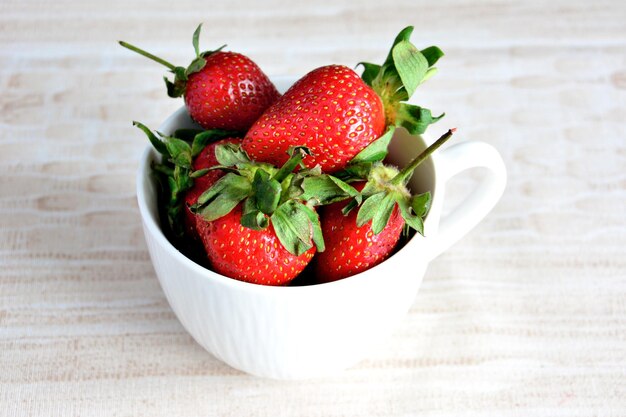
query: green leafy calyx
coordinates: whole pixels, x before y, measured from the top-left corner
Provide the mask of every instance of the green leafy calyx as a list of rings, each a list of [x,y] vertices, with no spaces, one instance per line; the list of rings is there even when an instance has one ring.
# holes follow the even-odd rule
[[[417,106],[406,103],[416,91],[417,87],[435,74],[438,70],[433,66],[444,54],[438,47],[432,46],[420,51],[409,41],[414,28],[410,26],[402,30],[396,37],[385,61],[382,65],[363,62],[359,64],[363,66],[362,79],[375,90],[382,99],[385,110],[386,122],[388,126],[404,127],[412,134],[422,134],[429,125],[439,120],[443,115],[433,117],[430,111]]]
[[[208,221],[213,221],[225,215],[241,203],[242,207],[241,225],[254,230],[263,230],[272,225],[277,237],[286,250],[298,256],[315,246],[318,251],[324,251],[325,247],[318,215],[314,209],[315,206],[352,198],[360,200],[360,193],[344,182],[330,175],[322,174],[319,167],[308,169],[303,164],[303,160],[311,154],[308,148],[300,146],[289,149],[289,159],[279,168],[267,164],[252,162],[238,145],[224,144],[216,146],[216,157],[221,165],[215,168],[225,169],[229,172],[200,196],[197,203],[190,209],[202,216]]]
[[[412,196],[408,189],[407,184],[414,170],[453,135],[454,129],[451,129],[409,163],[405,168],[401,170],[378,163],[374,165],[369,174],[368,180],[361,191],[360,196],[362,202],[358,202],[354,199],[345,207],[344,214],[359,206],[357,217],[357,226],[361,227],[371,221],[371,228],[374,234],[378,234],[384,230],[392,214],[394,209],[398,209],[407,226],[423,235],[423,221],[430,208],[431,200],[431,194],[428,192]]]
[[[174,98],[183,96],[186,91],[187,82],[190,75],[200,71],[206,66],[206,57],[222,49],[225,45],[215,50],[200,52],[199,45],[199,40],[202,24],[200,24],[194,32],[192,41],[195,53],[195,57],[187,67],[176,66],[163,59],[152,54],[124,41],[119,41],[120,45],[167,67],[174,76],[173,81],[164,76],[164,80],[167,88],[168,95]]]
[[[178,130],[171,136],[167,136],[160,133],[151,131],[148,127],[141,123],[136,121],[132,123],[145,133],[154,148],[162,157],[161,161],[152,165],[153,172],[157,178],[162,189],[163,203],[169,229],[176,238],[181,238],[184,233],[184,228],[182,218],[184,214],[184,193],[193,186],[194,179],[208,173],[206,169],[194,171],[192,163],[194,158],[210,143],[228,137],[236,136],[236,132],[217,129],[204,131],[192,129]]]

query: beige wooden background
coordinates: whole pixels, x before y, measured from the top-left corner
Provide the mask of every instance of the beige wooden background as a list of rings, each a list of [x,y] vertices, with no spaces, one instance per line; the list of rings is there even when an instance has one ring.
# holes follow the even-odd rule
[[[233,2],[35,1],[1,0],[0,5],[0,416],[139,416],[626,416],[626,4],[622,1],[399,1]],[[420,103],[449,114],[432,132],[456,126],[459,138],[483,140],[497,146],[506,161],[510,177],[505,196],[492,214],[468,236],[432,263],[409,315],[379,351],[358,366],[332,378],[303,382],[277,382],[250,377],[223,365],[195,344],[170,311],[150,264],[134,196],[134,172],[146,139],[130,125],[135,118],[155,127],[182,102],[166,98],[161,79],[163,69],[117,46],[118,38],[134,42],[177,63],[186,64],[192,55],[191,34],[199,21],[205,22],[202,44],[207,48],[228,42],[229,48],[249,54],[268,74],[300,75],[322,64],[382,60],[393,37],[406,24],[416,25],[414,40],[420,47],[438,43],[448,54],[440,63],[440,73],[420,90]],[[450,195],[458,196],[473,183],[472,175],[452,182]]]

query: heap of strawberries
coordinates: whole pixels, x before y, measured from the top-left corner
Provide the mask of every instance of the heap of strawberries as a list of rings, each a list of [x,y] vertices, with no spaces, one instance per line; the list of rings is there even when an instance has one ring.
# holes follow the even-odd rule
[[[437,71],[433,66],[444,53],[436,46],[418,50],[409,40],[413,27],[408,27],[400,32],[383,64],[360,63],[364,70],[360,76],[347,66],[331,65],[318,68],[299,79],[282,97],[269,79],[254,62],[242,54],[218,50],[199,52],[200,25],[192,36],[195,56],[188,67],[179,67],[125,42],[119,44],[168,67],[174,79],[164,78],[169,97],[183,97],[190,116],[203,129],[179,130],[169,137],[151,130],[141,123],[134,122],[147,136],[163,160],[152,167],[160,185],[160,205],[164,229],[179,247],[198,241],[210,269],[231,278],[266,285],[287,285],[310,264],[317,282],[333,281],[353,275],[375,266],[387,258],[398,244],[403,230],[412,229],[423,234],[423,220],[430,206],[430,193],[412,195],[406,185],[415,168],[453,134],[451,129],[402,170],[382,163],[395,129],[402,127],[412,134],[420,134],[444,115],[434,117],[428,109],[407,103],[417,87]]]

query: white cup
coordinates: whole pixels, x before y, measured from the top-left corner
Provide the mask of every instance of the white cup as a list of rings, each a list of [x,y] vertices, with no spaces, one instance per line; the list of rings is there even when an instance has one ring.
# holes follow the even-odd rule
[[[432,205],[424,225],[425,238],[417,234],[386,261],[371,269],[349,278],[324,284],[295,287],[272,287],[246,283],[222,276],[193,262],[176,249],[165,237],[159,225],[155,184],[150,173],[150,163],[159,157],[149,145],[141,158],[137,178],[137,196],[147,244],[156,273],[169,303],[181,323],[197,342],[218,359],[237,369],[258,376],[280,379],[299,379],[329,375],[353,365],[363,359],[374,346],[386,338],[413,303],[428,263],[473,228],[493,207],[501,197],[506,183],[506,171],[500,154],[490,145],[480,142],[462,142],[436,152],[416,170],[409,185],[414,192],[432,191]],[[476,167],[486,168],[487,174],[468,198],[442,218],[441,213],[446,182],[461,171]],[[433,141],[429,136],[410,136],[400,129],[392,141],[388,160],[401,168]],[[184,107],[168,118],[158,130],[166,134],[172,134],[176,129],[194,126]],[[277,82],[279,89],[290,84]]]

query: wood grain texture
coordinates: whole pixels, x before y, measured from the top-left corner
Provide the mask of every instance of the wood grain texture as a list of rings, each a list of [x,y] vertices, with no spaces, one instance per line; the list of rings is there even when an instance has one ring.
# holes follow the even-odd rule
[[[104,1],[83,2],[3,0],[0,4],[0,364],[0,416],[211,416],[626,416],[626,2],[530,1],[525,2],[448,0],[435,2],[395,1],[382,8],[380,2],[317,1],[298,5],[285,1],[192,2]],[[159,67],[120,48],[114,40],[128,40],[179,63],[187,63],[192,50],[189,37],[198,21],[205,21],[202,43],[207,47],[224,44],[249,55],[269,74],[300,75],[321,64],[381,61],[395,32],[408,23],[416,26],[414,41],[424,46],[436,43],[447,52],[438,75],[420,89],[420,103],[448,114],[433,132],[456,126],[460,137],[486,141],[500,149],[509,170],[509,185],[499,206],[474,231],[432,263],[410,313],[380,350],[362,364],[333,378],[297,383],[262,380],[236,372],[207,354],[186,333],[169,308],[151,266],[134,197],[134,172],[146,139],[129,124],[134,118],[154,127],[182,103],[165,98]],[[451,205],[475,183],[476,175],[466,175],[450,182]]]

